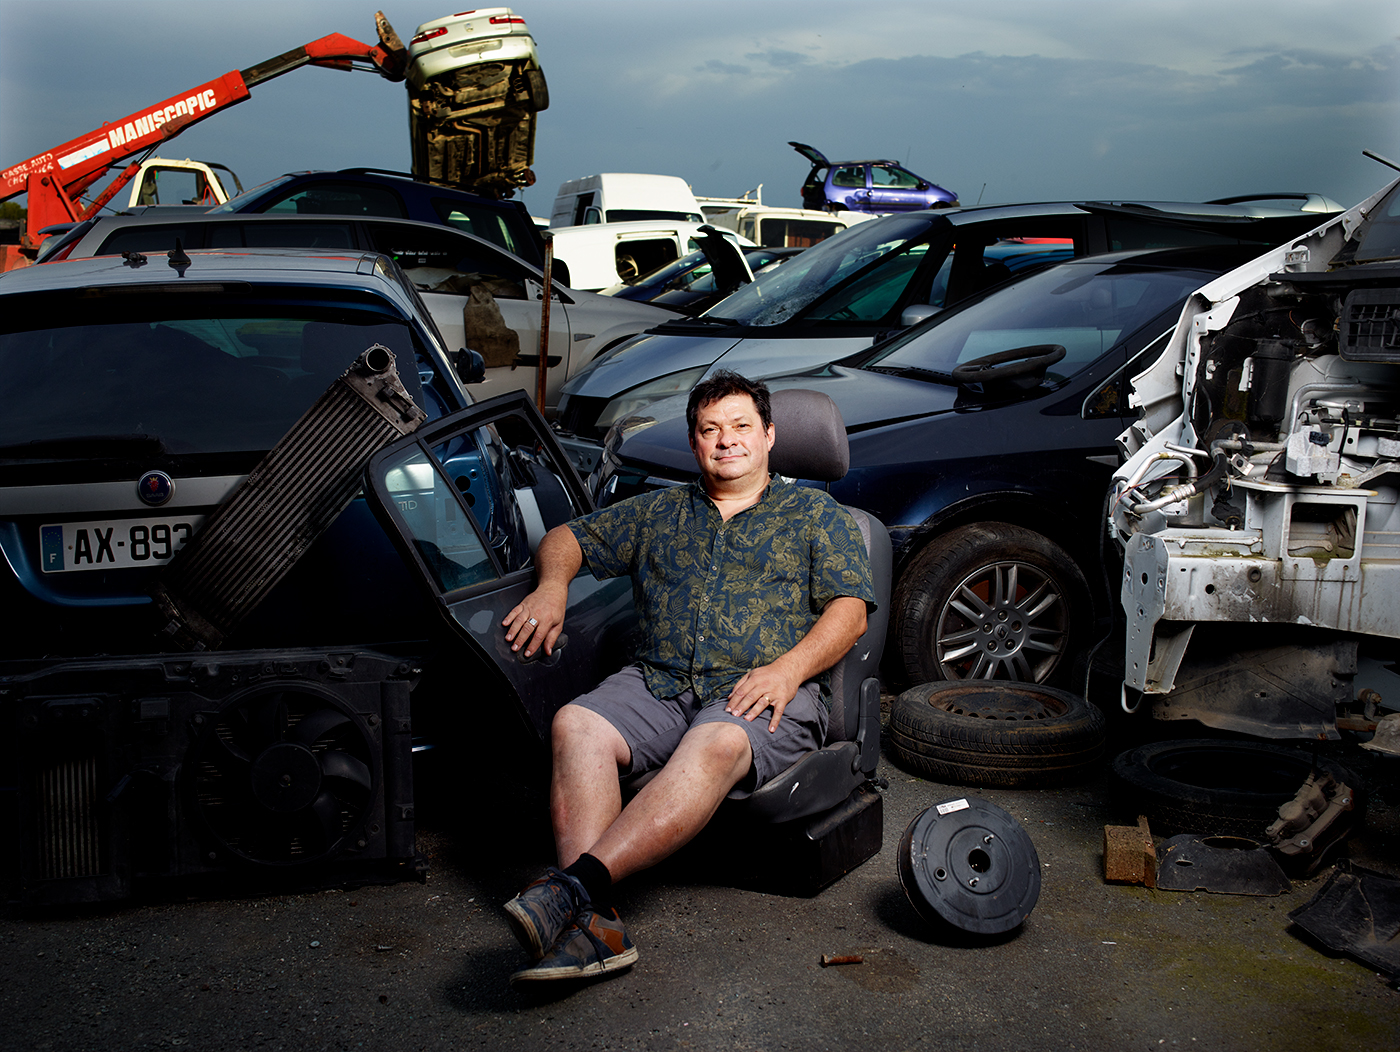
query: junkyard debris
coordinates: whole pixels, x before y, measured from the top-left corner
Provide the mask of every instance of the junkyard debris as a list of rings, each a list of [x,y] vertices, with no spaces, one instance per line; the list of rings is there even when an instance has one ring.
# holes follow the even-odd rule
[[[1165,890],[1188,891],[1202,890],[1213,893],[1270,896],[1290,892],[1292,884],[1268,850],[1256,842],[1242,837],[1219,836],[1201,837],[1189,834],[1180,834],[1165,841],[1157,877],[1157,887]]]
[[[1140,814],[1137,826],[1104,826],[1104,859],[1105,881],[1138,884],[1151,888],[1156,888],[1157,856],[1147,817]]]
[[[859,964],[863,963],[864,959],[863,955],[858,954],[846,955],[833,955],[823,954],[821,958],[821,967],[855,964]]]

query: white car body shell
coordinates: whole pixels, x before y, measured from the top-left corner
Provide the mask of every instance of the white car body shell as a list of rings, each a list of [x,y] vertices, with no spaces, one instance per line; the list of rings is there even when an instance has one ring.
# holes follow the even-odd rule
[[[524,20],[509,8],[497,7],[466,11],[419,25],[410,43],[407,77],[415,87],[421,87],[427,80],[461,67],[479,62],[510,62],[529,61],[539,66],[536,44]]]

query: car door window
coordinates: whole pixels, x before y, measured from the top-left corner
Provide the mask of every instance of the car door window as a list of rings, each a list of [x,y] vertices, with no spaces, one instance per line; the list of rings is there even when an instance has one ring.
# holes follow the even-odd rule
[[[538,262],[538,249],[532,244],[521,243],[526,233],[513,220],[513,214],[489,205],[476,205],[469,202],[445,198],[434,198],[432,204],[440,219],[445,225],[479,237],[515,255]]]
[[[407,211],[397,193],[385,187],[351,182],[328,181],[307,186],[300,186],[274,199],[258,211],[270,213],[380,216],[394,218],[407,218]]]
[[[834,169],[831,178],[831,185],[846,188],[864,188],[866,184],[864,166],[842,166]]]
[[[872,186],[896,189],[917,189],[920,182],[919,178],[911,173],[900,168],[887,166],[871,166],[871,180]]]
[[[508,256],[447,232],[375,224],[371,225],[370,235],[374,248],[395,260],[415,287],[423,291],[469,295],[474,287],[480,286],[494,298],[523,300],[527,297],[526,278],[534,276],[522,264]]]
[[[163,224],[145,224],[119,229],[106,239],[94,255],[116,255],[128,252],[138,252],[148,254],[173,251],[177,238],[186,250],[201,247],[204,243],[203,234],[196,225],[179,223]]]
[[[248,222],[211,224],[207,233],[207,245],[211,248],[285,248],[348,249],[355,247],[353,233],[347,223],[287,222]]]
[[[421,566],[441,594],[475,588],[531,569],[534,549],[547,530],[589,509],[576,476],[542,443],[528,413],[523,409],[494,416],[490,423],[463,429],[434,428],[375,461],[371,480],[386,506],[393,508]]]

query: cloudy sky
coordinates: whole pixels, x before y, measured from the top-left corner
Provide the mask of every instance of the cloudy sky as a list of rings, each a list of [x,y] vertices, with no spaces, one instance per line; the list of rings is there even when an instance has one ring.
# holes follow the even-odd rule
[[[762,184],[765,203],[795,205],[807,166],[786,141],[810,142],[833,160],[888,156],[958,193],[966,203],[1092,198],[1202,200],[1241,193],[1309,190],[1352,205],[1396,174],[1361,155],[1366,148],[1400,162],[1400,4],[1392,0],[983,0],[973,3],[932,0],[517,0],[538,44],[553,103],[539,119],[535,168],[539,182],[523,196],[533,212],[545,215],[560,181],[603,171],[658,172],[683,176],[701,195],[732,196]],[[333,31],[373,42],[375,0],[0,0],[0,167],[5,167],[232,70],[248,67]],[[406,170],[409,157],[405,90],[373,75],[306,68],[255,88],[248,101],[193,128],[161,152],[227,163],[250,186],[288,170],[364,165]],[[382,0],[385,13],[406,41],[417,25],[455,10],[440,2]]]

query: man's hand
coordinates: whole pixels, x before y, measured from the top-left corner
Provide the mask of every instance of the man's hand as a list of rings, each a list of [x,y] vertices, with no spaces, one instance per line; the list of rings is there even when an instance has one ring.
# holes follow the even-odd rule
[[[844,596],[832,599],[807,635],[792,649],[771,664],[752,669],[735,686],[726,705],[726,712],[750,720],[771,707],[773,712],[769,727],[770,732],[776,732],[783,711],[801,685],[836,663],[860,637],[866,628],[866,603],[859,598]]]
[[[518,651],[524,646],[526,657],[531,657],[542,644],[547,654],[553,654],[553,645],[562,631],[568,596],[567,585],[561,590],[554,586],[542,584],[510,611],[502,623],[506,628],[506,640],[512,644],[512,651]]]
[[[542,644],[546,653],[552,655],[554,644],[562,631],[568,598],[568,585],[582,565],[582,551],[568,526],[558,526],[549,531],[536,549],[537,587],[509,612],[502,622],[513,651],[525,650],[525,657],[532,657]]]
[[[803,680],[793,679],[775,664],[752,669],[734,686],[726,705],[726,712],[751,721],[771,707],[773,713],[769,725],[770,732],[777,732],[783,710],[795,695]]]

